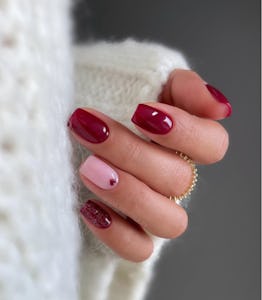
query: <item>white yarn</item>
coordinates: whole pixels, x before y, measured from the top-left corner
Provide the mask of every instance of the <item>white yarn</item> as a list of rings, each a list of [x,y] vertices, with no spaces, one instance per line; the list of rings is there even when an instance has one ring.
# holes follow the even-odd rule
[[[78,267],[79,231],[76,217],[72,209],[75,198],[71,185],[73,179],[70,158],[71,148],[66,127],[66,122],[72,109],[72,60],[70,51],[69,26],[69,1],[8,0],[0,2],[0,171],[0,300],[74,300],[78,298]]]
[[[69,4],[67,0],[46,1],[30,0],[0,0],[0,122],[1,126],[0,139],[0,300],[115,300],[119,299],[134,300],[142,299],[151,276],[153,263],[158,256],[164,240],[155,239],[156,247],[153,257],[144,263],[134,264],[121,260],[83,228],[83,237],[80,244],[78,217],[74,212],[77,192],[81,202],[89,195],[85,189],[72,191],[72,187],[77,179],[77,169],[72,170],[71,149],[66,124],[68,117],[76,106],[93,106],[130,127],[129,120],[138,102],[156,99],[171,70],[177,67],[188,68],[181,54],[155,44],[138,43],[131,40],[120,43],[100,43],[76,49],[76,94],[73,98],[72,56],[70,52]],[[86,149],[77,152],[75,165],[87,155]]]
[[[144,101],[152,101],[156,100],[171,71],[176,68],[182,68],[189,69],[182,54],[178,52],[154,43],[138,43],[131,39],[118,43],[101,42],[94,44],[80,46],[76,47],[74,52],[77,70],[76,79],[77,104],[82,105],[89,105],[108,114],[131,128],[131,123],[129,120],[137,104]]]

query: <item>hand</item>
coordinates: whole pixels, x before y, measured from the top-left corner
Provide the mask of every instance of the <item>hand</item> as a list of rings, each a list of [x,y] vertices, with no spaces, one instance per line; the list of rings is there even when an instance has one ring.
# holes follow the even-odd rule
[[[216,120],[224,118],[231,113],[231,107],[224,96],[211,86],[207,86],[203,80],[193,71],[175,70],[171,75],[160,97],[161,103],[150,102],[139,105],[132,118],[138,129],[153,142],[143,140],[118,122],[101,113],[90,108],[77,109],[72,115],[68,123],[70,129],[76,140],[93,152],[81,166],[79,170],[81,179],[85,185],[103,201],[89,200],[84,204],[80,210],[83,221],[95,235],[122,257],[135,262],[143,261],[151,255],[153,248],[153,243],[147,232],[163,238],[175,238],[182,234],[187,228],[188,218],[184,209],[168,198],[171,195],[182,195],[192,183],[192,170],[189,164],[175,154],[175,150],[182,151],[199,164],[211,164],[222,159],[228,147],[228,135],[226,131]]]

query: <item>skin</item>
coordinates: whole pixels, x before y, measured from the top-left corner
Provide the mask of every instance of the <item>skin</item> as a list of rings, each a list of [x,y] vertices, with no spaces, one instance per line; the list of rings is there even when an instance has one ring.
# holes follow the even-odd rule
[[[175,70],[170,76],[159,98],[160,102],[150,102],[144,103],[167,113],[175,121],[175,125],[166,135],[159,135],[150,133],[137,126],[138,130],[155,143],[145,141],[116,121],[101,113],[90,108],[84,108],[104,121],[110,129],[110,137],[101,144],[92,144],[82,139],[72,132],[75,139],[114,169],[119,174],[119,182],[112,190],[103,190],[91,182],[80,173],[80,177],[86,187],[98,196],[105,204],[100,204],[110,215],[112,219],[112,225],[105,229],[97,228],[83,218],[84,222],[97,237],[119,255],[128,260],[138,262],[145,260],[150,256],[153,250],[153,243],[147,232],[160,237],[169,238],[175,238],[179,236],[186,230],[188,223],[188,216],[183,208],[167,198],[170,195],[181,195],[191,183],[192,173],[190,165],[174,154],[174,149],[185,153],[198,163],[207,165],[220,161],[227,151],[229,140],[227,131],[216,121],[225,118],[228,108],[214,99],[205,86],[203,79],[193,71],[181,70]],[[129,218],[118,215],[112,208],[116,209]]]

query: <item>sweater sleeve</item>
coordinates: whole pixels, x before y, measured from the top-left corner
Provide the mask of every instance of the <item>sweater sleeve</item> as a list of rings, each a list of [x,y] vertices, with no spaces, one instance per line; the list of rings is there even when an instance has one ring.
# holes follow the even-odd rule
[[[155,43],[139,42],[129,39],[119,43],[102,42],[86,45],[76,46],[74,51],[75,55],[75,94],[77,106],[89,106],[99,110],[120,122],[133,131],[136,131],[130,119],[138,103],[146,101],[156,101],[171,71],[177,68],[189,69],[189,66],[181,53]],[[87,232],[86,232],[84,245],[89,245],[87,250],[83,245],[82,258],[81,280],[82,300],[119,300],[124,298],[128,300],[142,300],[146,292],[152,273],[154,263],[158,257],[165,240],[153,237],[155,248],[153,255],[146,261],[142,263],[131,263],[118,258],[108,249]],[[88,154],[86,150],[75,145],[78,159],[76,166],[85,159]],[[80,190],[80,202],[93,195],[81,185]],[[100,289],[103,293],[94,290],[94,285]],[[92,282],[92,287],[88,284]]]
[[[140,43],[130,39],[118,43],[114,43],[100,42],[95,44],[78,46],[75,48],[76,82],[76,94],[78,104],[82,105],[91,106],[105,113],[131,128],[129,120],[133,113],[137,104],[143,101],[151,101],[156,100],[162,89],[163,84],[165,84],[170,73],[174,69],[179,68],[188,69],[189,67],[182,54],[178,52],[157,44],[151,43]]]

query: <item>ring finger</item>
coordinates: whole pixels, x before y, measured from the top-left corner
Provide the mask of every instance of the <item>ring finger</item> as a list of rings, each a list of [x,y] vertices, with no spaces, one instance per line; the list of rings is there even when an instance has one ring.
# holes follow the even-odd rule
[[[137,178],[102,160],[96,156],[90,155],[79,169],[81,178],[84,184],[94,193],[108,204],[133,220],[154,235],[166,238],[174,238],[181,234],[187,227],[187,215],[184,209],[178,205],[173,201],[151,189]]]

